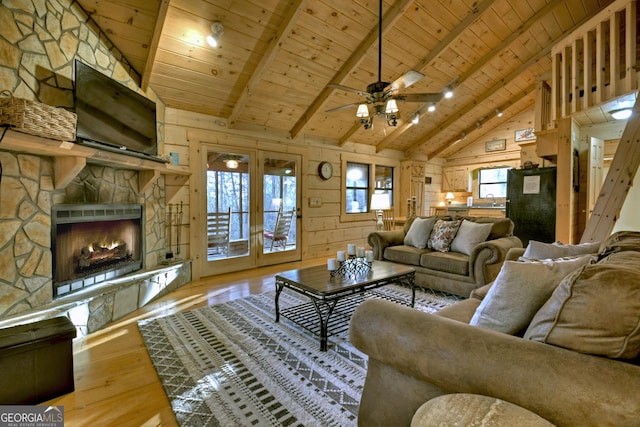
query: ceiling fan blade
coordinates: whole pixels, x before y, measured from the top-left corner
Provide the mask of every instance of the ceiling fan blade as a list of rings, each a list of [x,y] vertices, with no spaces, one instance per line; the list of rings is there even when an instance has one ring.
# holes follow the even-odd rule
[[[360,103],[353,103],[344,105],[331,109],[324,111],[328,113],[339,111],[362,104],[362,102],[358,102]]]
[[[390,84],[386,90],[398,91],[408,87],[414,84],[424,78],[424,74],[414,70],[410,70]]]
[[[438,102],[442,99],[443,95],[442,93],[417,93],[413,94],[404,94],[396,96],[395,99],[406,102],[434,103]]]
[[[328,87],[345,91],[350,92],[354,92],[360,95],[361,96],[368,97],[369,95],[367,92],[363,91],[353,88],[337,84],[328,84],[327,87]]]

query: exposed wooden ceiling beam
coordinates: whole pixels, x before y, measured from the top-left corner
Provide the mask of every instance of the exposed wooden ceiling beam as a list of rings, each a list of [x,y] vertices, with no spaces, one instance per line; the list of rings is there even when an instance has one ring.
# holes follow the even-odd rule
[[[334,76],[330,82],[337,84],[343,84],[345,80],[364,58],[366,53],[378,40],[378,28],[377,24],[369,33]],[[303,113],[298,121],[291,130],[291,135],[295,138],[305,127],[310,117],[317,113],[333,91],[332,88],[325,87],[316,98],[306,111]],[[400,17],[402,17],[406,10],[416,0],[397,0],[384,16],[382,22],[382,32],[383,34],[391,28]],[[345,140],[344,136],[340,141]]]
[[[431,139],[436,135],[454,123],[474,108],[478,104],[480,104],[496,91],[517,77],[521,73],[540,59],[550,53],[552,47],[565,38],[566,36],[592,18],[592,16],[587,16],[574,25],[573,27],[555,39],[547,43],[546,47],[537,54],[515,70],[506,76],[499,82],[479,97],[474,98],[474,102],[466,106],[455,115],[451,117],[432,131],[427,135],[418,139],[418,141],[412,143],[405,152],[406,155],[410,155],[416,151],[418,147]],[[607,7],[604,6],[599,9],[603,10]],[[543,10],[547,9],[546,6]]]
[[[506,86],[543,57],[549,54],[553,43],[549,43],[543,50],[506,76],[493,86],[483,93],[475,97],[474,100],[462,108],[457,110],[456,114],[452,115],[444,122],[439,125],[425,136],[420,137],[417,141],[413,142],[405,152],[407,155],[411,155],[423,144],[427,142],[438,134],[451,126],[457,121],[476,108],[497,92]],[[431,151],[435,152],[437,148]],[[493,110],[493,105],[490,110]]]
[[[506,38],[488,54],[483,56],[471,67],[458,78],[457,85],[460,85],[496,57],[513,42],[537,22],[542,19],[556,7],[564,2],[561,0],[554,0],[535,14],[515,31]],[[411,122],[405,122],[402,126],[376,145],[376,152],[379,152],[390,145],[413,125]],[[462,34],[465,27],[458,25],[451,34],[455,35]],[[446,46],[441,49],[447,48],[449,44],[453,43],[457,37],[453,37]],[[430,61],[423,61],[422,67],[426,67]],[[422,119],[424,112],[420,114]]]
[[[529,109],[535,104],[535,99],[534,99],[515,110],[511,107],[524,98],[528,96],[535,91],[535,86],[532,86],[511,98],[509,107],[504,110],[504,115],[498,120],[493,119],[485,123],[482,128],[482,133],[475,138],[468,137],[474,133],[469,131],[467,134],[467,144],[460,144],[461,139],[452,140],[442,145],[435,150],[428,153],[427,154],[428,159],[432,159],[450,148],[455,144],[457,151],[465,147],[501,125],[508,120]]]
[[[465,29],[481,16],[496,0],[485,0],[468,14],[466,18],[462,21],[444,38],[432,49],[428,55],[417,63],[412,69],[421,71],[427,67],[432,61],[436,59],[458,39],[463,34]],[[378,144],[376,146],[376,153],[387,147],[407,130],[413,126],[410,120],[406,122]]]
[[[169,0],[161,0],[159,6],[158,12],[149,49],[147,58],[146,58],[144,70],[142,70],[141,83],[141,89],[146,92],[152,71],[162,31],[169,6]]]
[[[234,128],[238,117],[249,102],[252,93],[261,80],[279,52],[279,48],[283,39],[288,37],[300,14],[304,11],[307,0],[291,0],[288,9],[288,13],[285,17],[283,23],[279,28],[275,35],[270,39],[268,48],[255,69],[240,96],[235,104],[231,113],[228,118],[228,123],[230,128]]]
[[[346,144],[351,136],[355,134],[363,125],[361,123],[357,122],[341,137],[339,141],[339,145],[342,146]]]

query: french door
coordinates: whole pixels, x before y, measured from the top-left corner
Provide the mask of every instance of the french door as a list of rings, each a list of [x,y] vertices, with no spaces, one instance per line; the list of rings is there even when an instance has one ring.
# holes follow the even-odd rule
[[[300,175],[301,155],[261,151],[259,155],[258,168],[259,181],[258,190],[262,197],[259,209],[261,220],[259,238],[258,262],[260,266],[301,260],[300,230],[301,206],[301,195]]]
[[[301,158],[297,155],[265,152],[260,150],[247,150],[203,144],[201,151],[203,155],[203,194],[199,195],[200,226],[200,255],[202,277],[295,260],[301,259],[299,228],[300,187],[299,182]],[[292,218],[287,227],[276,227],[278,219],[282,220],[287,214]]]

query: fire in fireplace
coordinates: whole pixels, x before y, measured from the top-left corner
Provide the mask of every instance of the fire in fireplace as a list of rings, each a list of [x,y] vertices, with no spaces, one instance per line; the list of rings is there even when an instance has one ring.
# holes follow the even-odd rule
[[[54,288],[54,296],[57,297],[107,281],[142,268],[142,238],[143,234],[142,205],[58,205],[54,206],[52,218],[52,241]]]

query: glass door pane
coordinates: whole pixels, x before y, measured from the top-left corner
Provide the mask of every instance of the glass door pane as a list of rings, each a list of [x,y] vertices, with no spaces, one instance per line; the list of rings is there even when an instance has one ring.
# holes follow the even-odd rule
[[[251,258],[251,237],[252,221],[250,217],[251,207],[251,156],[246,153],[231,151],[222,151],[217,148],[208,148],[206,159],[206,174],[205,178],[206,186],[206,258],[205,275],[216,274],[223,272],[239,270],[255,263]],[[229,262],[232,258],[235,262]]]
[[[301,259],[300,241],[298,233],[300,213],[300,189],[298,184],[300,156],[280,153],[274,153],[262,152],[260,161],[262,180],[262,199],[263,244],[259,251],[259,264],[264,265]]]

